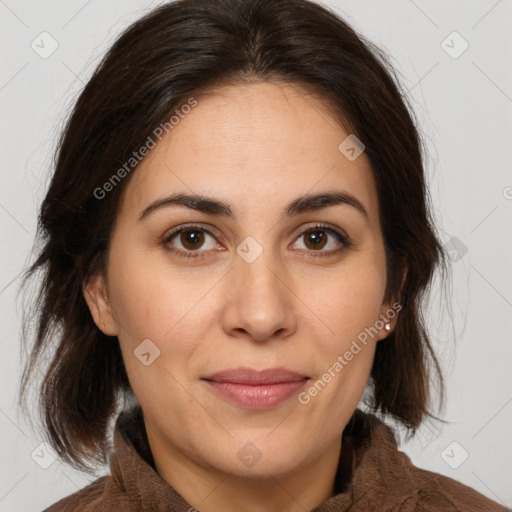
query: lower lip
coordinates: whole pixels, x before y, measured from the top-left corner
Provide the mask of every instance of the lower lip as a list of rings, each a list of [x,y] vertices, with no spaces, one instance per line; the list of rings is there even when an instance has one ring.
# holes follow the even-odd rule
[[[258,410],[267,409],[274,407],[288,399],[307,383],[307,379],[299,381],[278,383],[262,385],[252,385],[235,383],[204,380],[207,385],[215,391],[232,402],[245,408]]]

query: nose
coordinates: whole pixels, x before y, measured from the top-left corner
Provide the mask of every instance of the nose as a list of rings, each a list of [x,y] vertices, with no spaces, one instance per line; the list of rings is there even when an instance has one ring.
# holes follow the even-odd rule
[[[268,252],[263,251],[254,261],[237,256],[225,284],[230,292],[226,294],[229,298],[224,307],[222,321],[225,331],[232,336],[262,342],[273,339],[285,338],[294,333],[296,328],[295,305],[296,298],[293,293],[289,282],[290,278],[284,267],[279,265],[279,261]]]

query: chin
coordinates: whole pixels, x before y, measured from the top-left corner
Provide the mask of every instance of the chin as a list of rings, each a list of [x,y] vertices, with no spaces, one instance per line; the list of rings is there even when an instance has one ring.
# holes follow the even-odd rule
[[[229,443],[221,447],[222,453],[210,453],[212,461],[207,461],[218,470],[243,478],[269,479],[270,475],[275,476],[286,474],[294,471],[304,463],[304,446],[296,443],[290,444],[288,451],[285,446],[286,441],[277,437],[272,442],[268,439],[264,439],[269,433],[265,432],[264,436],[260,436],[261,442],[251,441],[247,438]]]

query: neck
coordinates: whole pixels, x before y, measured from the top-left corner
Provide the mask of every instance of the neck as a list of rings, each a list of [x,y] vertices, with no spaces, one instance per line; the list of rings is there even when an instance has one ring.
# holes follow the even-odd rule
[[[310,463],[287,474],[273,475],[267,472],[266,477],[254,478],[227,473],[196,463],[175,447],[153,435],[151,428],[147,428],[148,440],[153,454],[157,473],[183,497],[188,503],[202,512],[238,512],[242,510],[249,512],[302,512],[313,509],[335,494],[335,479],[341,448],[341,437],[332,444]]]

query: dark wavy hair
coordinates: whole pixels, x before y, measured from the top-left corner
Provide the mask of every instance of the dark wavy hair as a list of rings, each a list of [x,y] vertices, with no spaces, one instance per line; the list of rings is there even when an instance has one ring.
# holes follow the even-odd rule
[[[39,391],[39,414],[50,442],[62,460],[83,471],[91,472],[91,463],[106,464],[110,447],[109,433],[121,399],[132,393],[117,338],[104,335],[95,325],[83,295],[83,282],[94,273],[105,270],[110,238],[122,193],[136,169],[112,189],[104,200],[98,200],[93,191],[104,185],[158,127],[185,101],[218,86],[261,81],[292,84],[324,100],[341,126],[364,142],[377,188],[387,267],[386,299],[395,298],[402,306],[394,331],[377,346],[371,376],[374,388],[372,410],[398,421],[412,433],[426,416],[432,417],[430,392],[434,378],[442,401],[443,378],[420,310],[437,268],[446,268],[446,257],[433,225],[423,161],[425,148],[411,107],[385,52],[355,32],[336,12],[307,0],[179,0],[157,7],[126,29],[106,53],[77,99],[58,141],[51,181],[39,212],[36,239],[39,245],[35,261],[26,267],[21,288],[37,273],[41,273],[40,287],[29,313],[35,320],[35,334],[28,336],[29,320],[23,320],[22,346],[30,344],[21,381],[19,405],[26,404],[27,386],[49,352]]]

